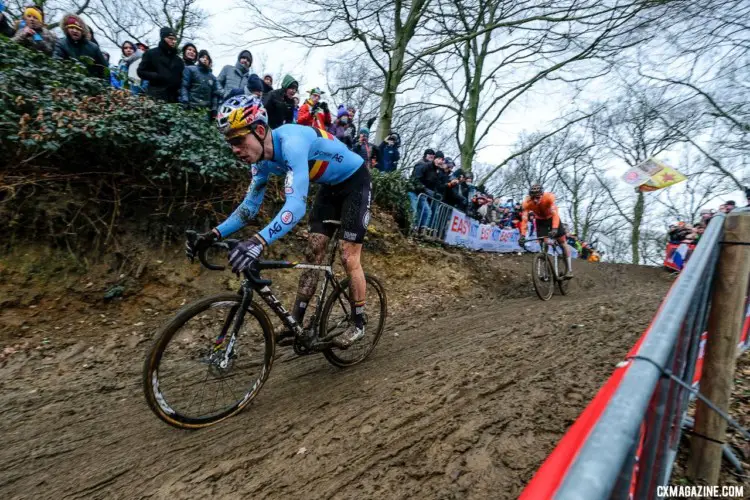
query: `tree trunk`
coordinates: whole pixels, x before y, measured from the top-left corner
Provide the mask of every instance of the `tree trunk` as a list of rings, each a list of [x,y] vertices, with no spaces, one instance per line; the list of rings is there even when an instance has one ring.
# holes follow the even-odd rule
[[[460,145],[460,167],[465,172],[471,172],[471,168],[476,150],[475,147],[475,141],[477,128],[476,115],[476,109],[468,109],[465,113],[464,127],[465,126],[464,138]]]
[[[641,227],[644,211],[645,200],[643,192],[639,191],[637,201],[634,207],[634,211],[632,229],[632,237],[631,241],[632,259],[632,264],[640,264],[640,251],[639,249],[640,245]]]
[[[399,86],[403,77],[403,71],[404,57],[408,40],[403,37],[397,37],[396,43],[385,80],[382,98],[379,110],[379,116],[375,144],[378,145],[385,139],[391,130],[395,105]]]

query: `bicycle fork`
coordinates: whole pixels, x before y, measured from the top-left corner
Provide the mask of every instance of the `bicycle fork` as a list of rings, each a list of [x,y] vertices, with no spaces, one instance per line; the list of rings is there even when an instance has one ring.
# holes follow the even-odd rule
[[[224,352],[221,360],[218,364],[219,368],[226,369],[229,365],[229,361],[233,353],[234,346],[240,329],[244,321],[244,317],[251,304],[253,290],[243,283],[242,288],[242,299],[239,306],[234,306],[227,317],[223,326],[220,334],[215,341],[214,352],[219,351],[225,344]],[[231,326],[231,334],[227,343],[226,336]]]

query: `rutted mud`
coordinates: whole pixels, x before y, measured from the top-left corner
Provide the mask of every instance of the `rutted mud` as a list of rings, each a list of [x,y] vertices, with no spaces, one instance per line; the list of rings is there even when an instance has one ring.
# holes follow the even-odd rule
[[[543,303],[534,296],[527,273],[528,258],[476,256],[489,267],[474,291],[462,285],[451,291],[442,282],[438,300],[403,300],[408,292],[423,299],[436,286],[428,281],[405,290],[406,277],[374,266],[385,282],[390,301],[399,293],[402,302],[395,301],[381,342],[369,361],[347,370],[334,369],[320,356],[278,362],[257,400],[244,412],[214,427],[196,432],[174,430],[155,418],[147,408],[140,387],[141,367],[151,334],[173,311],[180,294],[113,320],[107,311],[100,324],[86,319],[75,335],[54,335],[52,322],[48,339],[23,348],[18,337],[2,339],[8,353],[0,363],[0,498],[199,498],[209,496],[240,498],[515,498],[542,461],[648,323],[671,281],[660,270],[621,266],[579,264],[572,294]]]

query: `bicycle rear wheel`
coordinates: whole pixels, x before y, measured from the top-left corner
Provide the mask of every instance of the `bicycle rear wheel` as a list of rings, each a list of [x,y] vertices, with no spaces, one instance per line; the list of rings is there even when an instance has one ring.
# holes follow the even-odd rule
[[[363,361],[372,353],[383,332],[387,315],[387,301],[384,287],[376,277],[365,274],[367,302],[365,308],[365,336],[345,350],[334,348],[323,351],[324,356],[332,364],[339,367],[346,367],[354,365]],[[340,283],[340,287],[336,289],[327,297],[321,317],[319,329],[319,337],[329,336],[342,332],[348,327],[352,318],[349,285],[350,281],[348,278]]]
[[[196,429],[215,424],[239,412],[256,397],[270,373],[275,349],[273,329],[267,316],[259,307],[252,305],[247,311],[235,340],[231,344],[231,332],[241,305],[242,295],[226,293],[205,298],[185,307],[158,333],[144,364],[143,387],[147,402],[154,413],[163,421],[178,428]],[[230,354],[225,356],[229,348]]]
[[[543,253],[536,253],[532,262],[532,274],[534,286],[536,293],[541,300],[546,301],[552,297],[554,290],[554,286],[555,280],[553,274],[553,270],[548,256]]]

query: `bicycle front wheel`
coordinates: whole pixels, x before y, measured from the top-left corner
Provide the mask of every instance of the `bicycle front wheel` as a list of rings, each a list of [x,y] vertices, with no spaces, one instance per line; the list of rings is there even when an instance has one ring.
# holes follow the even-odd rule
[[[541,300],[546,301],[552,297],[554,290],[555,281],[551,264],[547,255],[543,253],[536,253],[532,262],[532,274],[534,286],[536,293]]]
[[[242,295],[226,293],[205,298],[185,307],[158,333],[144,364],[143,387],[147,402],[154,413],[163,421],[178,428],[196,429],[215,424],[239,412],[256,397],[270,373],[275,349],[273,329],[267,316],[258,306],[252,304],[246,312],[237,335],[232,338],[232,332],[240,310]]]
[[[323,351],[324,356],[332,364],[339,367],[348,367],[363,361],[372,353],[380,338],[384,329],[387,315],[387,301],[384,287],[376,277],[365,274],[367,300],[365,308],[365,336],[345,350],[334,348]],[[328,297],[323,308],[319,330],[319,334],[321,338],[334,335],[343,332],[350,324],[352,316],[349,285],[350,281],[347,277]]]

